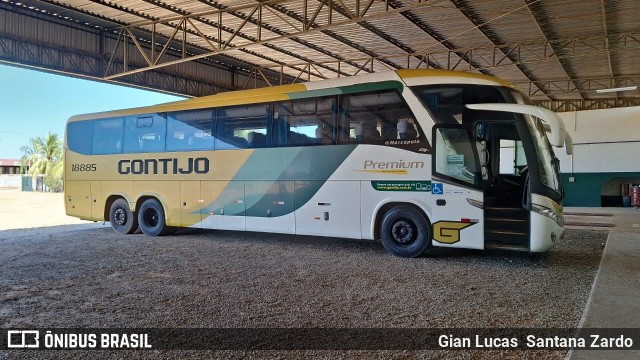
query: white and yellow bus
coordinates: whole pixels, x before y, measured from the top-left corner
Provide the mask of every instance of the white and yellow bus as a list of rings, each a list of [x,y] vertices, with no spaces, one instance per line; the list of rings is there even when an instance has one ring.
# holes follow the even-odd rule
[[[285,233],[362,239],[380,239],[387,250],[398,256],[417,257],[435,246],[473,249],[502,248],[539,252],[548,250],[564,235],[559,168],[552,146],[571,148],[561,120],[553,112],[527,104],[526,97],[504,81],[485,75],[439,70],[400,70],[353,77],[225,93],[148,107],[75,116],[68,120],[65,139],[65,202],[67,215],[95,221],[109,221],[116,232],[129,235],[138,229],[150,236],[162,235],[180,227]]]

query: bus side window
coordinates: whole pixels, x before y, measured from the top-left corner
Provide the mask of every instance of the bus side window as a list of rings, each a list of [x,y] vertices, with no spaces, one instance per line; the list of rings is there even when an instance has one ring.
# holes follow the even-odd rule
[[[343,96],[341,117],[342,129],[340,143],[382,144],[386,141],[404,139],[418,139],[418,132],[415,126],[416,122],[408,107],[395,90],[384,90],[370,93],[350,94]]]
[[[377,124],[372,122],[360,122],[362,123],[357,123],[353,125],[353,129],[356,141],[359,143],[374,143],[379,141],[381,137],[380,138],[380,133],[377,128]]]
[[[156,152],[165,151],[166,118],[155,114],[152,115],[130,116],[125,117],[124,150],[125,153],[149,152]]]
[[[268,135],[269,137],[267,116],[269,108],[269,104],[258,104],[254,105],[247,105],[222,108],[218,110],[218,115],[216,127],[217,134],[215,144],[215,149],[257,148],[269,146]]]
[[[335,128],[334,121],[335,117],[334,113],[336,101],[336,96],[323,97],[302,99],[296,99],[274,103],[274,110],[273,114],[274,126],[274,135],[272,138],[272,145],[277,146],[296,146],[319,145],[329,145],[334,143],[334,138]]]
[[[214,109],[206,109],[204,110],[195,110],[169,113],[167,119],[167,150],[171,151],[190,150],[200,150],[213,149],[212,122]]]
[[[398,138],[401,140],[411,140],[417,138],[418,134],[414,124],[405,119],[398,120],[397,126]]]
[[[116,118],[112,119],[95,120],[93,131],[92,148],[92,154],[100,155],[103,154],[113,154],[122,153],[123,123],[124,118]]]

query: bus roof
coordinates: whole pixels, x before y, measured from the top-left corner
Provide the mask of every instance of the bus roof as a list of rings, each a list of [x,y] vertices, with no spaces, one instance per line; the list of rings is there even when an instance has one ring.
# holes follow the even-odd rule
[[[251,104],[255,103],[287,100],[294,98],[305,97],[296,94],[314,91],[320,91],[322,95],[329,95],[341,93],[340,88],[348,86],[374,84],[385,81],[399,81],[412,82],[433,79],[435,85],[445,79],[452,83],[491,83],[504,86],[513,87],[513,85],[498,78],[482,74],[449,70],[429,69],[403,69],[400,70],[368,74],[336,79],[276,86],[254,89],[233,91],[150,106],[78,115],[71,117],[68,122],[150,113],[167,112],[201,108]],[[425,85],[432,82],[425,81]]]

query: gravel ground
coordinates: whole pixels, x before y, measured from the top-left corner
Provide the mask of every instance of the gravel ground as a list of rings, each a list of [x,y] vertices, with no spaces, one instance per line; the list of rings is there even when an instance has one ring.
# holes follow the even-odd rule
[[[14,231],[0,233],[0,323],[2,328],[75,327],[204,328],[284,328],[568,328],[576,327],[584,309],[605,244],[607,233],[569,229],[563,242],[546,254],[534,255],[502,251],[438,250],[432,256],[418,259],[406,259],[390,256],[378,242],[271,234],[189,230],[158,239],[139,234],[122,236],[98,225],[88,231],[85,225],[69,225],[66,230],[44,235],[22,235]],[[49,351],[0,353],[0,357],[35,358],[124,358],[216,358],[266,357],[271,358],[452,358],[491,358],[506,356],[537,358],[563,358],[565,351],[510,352],[488,351],[326,351],[181,351],[111,352]]]

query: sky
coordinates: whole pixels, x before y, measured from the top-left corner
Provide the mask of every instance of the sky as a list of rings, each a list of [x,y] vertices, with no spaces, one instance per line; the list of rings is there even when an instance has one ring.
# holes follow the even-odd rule
[[[71,116],[80,114],[158,104],[183,99],[176,96],[122,86],[52,74],[0,64],[0,159],[19,159],[22,155],[19,147],[29,144],[29,139],[36,136],[45,137],[48,132],[57,133],[62,141],[66,120]]]

